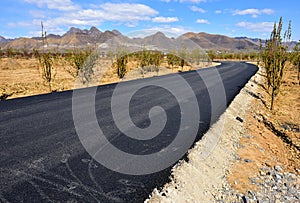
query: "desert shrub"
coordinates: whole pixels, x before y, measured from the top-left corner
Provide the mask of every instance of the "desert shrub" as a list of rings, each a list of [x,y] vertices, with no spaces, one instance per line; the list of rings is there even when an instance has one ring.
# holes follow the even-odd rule
[[[119,79],[123,79],[125,76],[127,72],[127,64],[129,60],[129,56],[132,54],[128,54],[128,53],[125,47],[121,46],[119,46],[118,48],[117,46],[116,52],[111,51],[110,53],[110,57],[113,63],[112,66],[115,70],[119,78]]]
[[[76,78],[78,75],[80,70],[83,66],[88,57],[89,57],[91,53],[90,51],[75,49],[72,52],[66,55],[66,59],[69,63],[71,68],[68,68],[66,69],[69,74],[73,77]]]
[[[212,61],[217,58],[215,52],[213,50],[209,50],[207,54],[208,54],[208,56],[210,59]]]
[[[176,56],[176,54],[171,52],[171,53],[168,54],[167,57],[168,66],[172,68],[172,72],[174,67],[174,66],[178,65],[179,61],[180,61],[178,56]]]

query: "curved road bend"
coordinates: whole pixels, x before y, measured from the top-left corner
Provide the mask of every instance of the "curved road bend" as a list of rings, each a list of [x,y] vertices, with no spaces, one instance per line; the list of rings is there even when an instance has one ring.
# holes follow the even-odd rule
[[[135,176],[121,174],[110,170],[93,160],[83,147],[76,133],[72,116],[72,90],[60,93],[55,93],[5,101],[0,101],[0,202],[101,202],[141,202],[146,199],[155,187],[161,186],[167,181],[170,174],[170,167],[155,174]],[[148,116],[149,110],[154,106],[158,105],[165,109],[168,120],[165,127],[160,135],[150,140],[145,141],[129,139],[120,132],[114,123],[110,109],[111,97],[116,84],[112,84],[98,87],[95,107],[98,122],[107,138],[115,146],[125,152],[142,155],[156,152],[170,144],[178,131],[180,124],[180,109],[175,98],[165,89],[152,86],[144,88],[136,93],[130,103],[130,115],[134,123],[141,128],[149,126],[150,122]],[[211,124],[211,115],[213,123],[221,115],[240,90],[258,70],[256,66],[238,62],[226,62],[217,68],[224,85],[227,104],[216,106],[216,115],[211,114],[211,102],[207,90],[203,81],[195,71],[180,74],[191,86],[197,98],[199,105],[201,118],[199,126],[197,140],[206,132]],[[129,91],[134,86],[147,80],[164,80],[174,76],[169,75],[142,80],[130,81],[125,83]],[[209,74],[212,69],[203,69],[207,74],[211,81],[215,80],[214,74]],[[178,91],[185,91],[179,87]],[[176,85],[176,81],[171,81]]]

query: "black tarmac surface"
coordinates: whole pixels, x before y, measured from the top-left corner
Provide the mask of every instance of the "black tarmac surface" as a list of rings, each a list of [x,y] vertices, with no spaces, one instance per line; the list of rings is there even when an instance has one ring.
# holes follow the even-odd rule
[[[127,202],[143,202],[149,195],[155,187],[159,187],[168,181],[171,167],[156,173],[145,175],[125,175],[111,170],[101,165],[90,156],[81,143],[75,129],[72,112],[72,90],[67,92],[55,93],[5,101],[0,101],[0,202]],[[130,101],[130,116],[134,124],[142,129],[150,125],[149,110],[156,105],[164,109],[167,117],[166,126],[158,136],[149,140],[135,140],[124,135],[116,126],[111,113],[111,98],[117,83],[98,87],[95,99],[95,109],[98,122],[107,139],[117,148],[130,154],[145,155],[157,152],[166,147],[174,140],[181,122],[181,115],[180,104],[171,92],[163,88],[155,86],[149,86],[137,91]],[[216,68],[222,79],[226,96],[225,104],[215,105],[213,114],[211,104],[218,104],[219,101],[211,101],[207,88],[204,82],[196,71],[181,73],[180,76],[184,78],[195,93],[198,102],[201,117],[199,123],[197,136],[195,141],[199,140],[212,123],[216,121],[240,90],[258,70],[256,66],[238,62],[225,62]],[[133,87],[146,81],[157,80],[167,81],[175,86],[177,82],[172,74],[167,76],[155,77],[148,79],[124,82],[126,88],[129,92]],[[211,84],[220,84],[211,68],[201,70],[208,78],[204,79]],[[185,88],[179,86],[176,91],[185,93]],[[83,114],[82,123],[86,119]],[[142,166],[136,166],[138,171]]]

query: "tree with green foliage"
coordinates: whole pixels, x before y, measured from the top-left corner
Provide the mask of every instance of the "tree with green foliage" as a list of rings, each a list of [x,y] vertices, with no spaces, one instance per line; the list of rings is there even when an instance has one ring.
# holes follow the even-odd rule
[[[293,49],[292,55],[291,56],[291,60],[294,66],[297,68],[298,72],[297,77],[300,85],[300,40]]]
[[[67,69],[67,71],[72,77],[76,78],[78,75],[85,62],[92,52],[85,50],[74,49],[70,54],[69,52],[66,56],[66,59],[69,63],[72,68],[73,69]]]
[[[168,66],[172,68],[172,72],[173,72],[174,66],[178,65],[179,61],[178,59],[180,58],[177,56],[176,55],[174,52],[170,52],[172,53],[168,53],[167,58]]]
[[[118,77],[121,79],[123,79],[127,72],[128,55],[128,54],[125,48],[123,47],[119,47],[117,51],[117,55],[116,64]]]
[[[51,81],[52,83],[53,77],[52,71],[53,65],[53,61],[52,57],[50,53],[42,53],[40,60],[39,58],[40,63],[42,66],[42,78],[47,82],[49,87],[49,91],[52,92]]]
[[[144,70],[144,67],[149,66],[150,62],[150,55],[148,50],[144,49],[143,50],[140,54],[140,61],[139,63],[142,69]]]
[[[92,50],[87,50],[89,51],[84,51],[86,52],[85,55],[87,57],[83,64],[82,65],[79,71],[79,76],[82,81],[83,84],[89,85],[90,82],[96,82],[92,80],[94,79],[98,79],[93,77],[94,75],[94,68],[97,63],[99,59],[99,54],[91,51]]]
[[[42,37],[43,53],[41,54],[39,54],[39,63],[41,64],[42,70],[42,78],[47,82],[49,87],[49,91],[52,92],[52,90],[51,83],[55,75],[54,73],[53,75],[53,61],[54,63],[51,53],[48,52],[46,53],[44,48],[47,43],[46,32],[44,31],[44,27],[42,21],[41,23],[42,33]]]
[[[181,71],[183,71],[184,64],[185,66],[186,64],[186,60],[188,59],[188,55],[189,55],[186,48],[185,47],[181,48],[179,51],[178,49],[177,57],[178,59],[176,60],[177,64],[181,67]]]
[[[195,63],[196,65],[200,65],[201,56],[201,52],[200,49],[194,49],[191,54],[192,63]]]
[[[268,86],[268,90],[271,96],[271,110],[273,110],[275,97],[278,95],[282,81],[285,66],[288,59],[288,43],[291,38],[291,22],[289,23],[288,30],[284,33],[284,37],[282,39],[282,27],[283,23],[281,16],[279,23],[274,22],[274,27],[270,39],[266,43],[265,49],[262,52],[262,58],[264,65],[266,69]]]
[[[11,58],[13,58],[16,54],[15,50],[11,47],[7,47],[5,51],[5,53],[6,57]]]
[[[162,61],[163,55],[162,53],[158,52],[154,53],[153,54],[153,64],[155,68],[155,71],[157,72],[157,76],[159,72],[159,67]]]
[[[216,55],[213,50],[209,50],[207,54],[208,54],[208,56],[212,62],[216,57]]]

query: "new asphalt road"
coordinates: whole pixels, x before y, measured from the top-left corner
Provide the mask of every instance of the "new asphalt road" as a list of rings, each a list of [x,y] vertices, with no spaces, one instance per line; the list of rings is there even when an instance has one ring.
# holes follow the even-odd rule
[[[126,82],[85,89],[55,93],[5,101],[0,101],[0,202],[141,202],[146,199],[155,187],[159,187],[168,181],[171,167],[181,158],[185,158],[186,150],[202,137],[212,123],[216,121],[240,90],[258,70],[256,66],[238,62],[226,62],[216,68],[212,68],[189,72]]]

